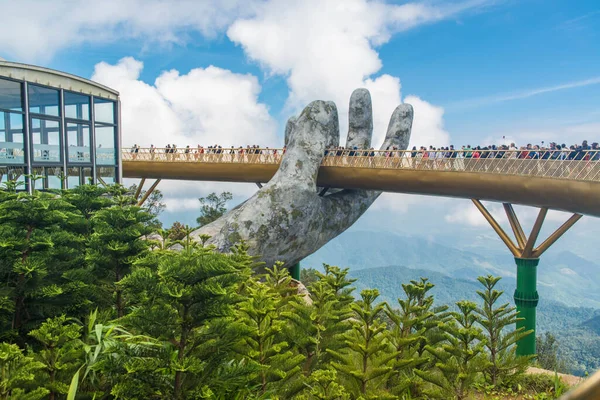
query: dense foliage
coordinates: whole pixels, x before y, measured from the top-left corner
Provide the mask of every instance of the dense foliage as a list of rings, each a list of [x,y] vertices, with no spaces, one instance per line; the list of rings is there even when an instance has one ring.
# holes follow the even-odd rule
[[[600,329],[594,330],[594,323],[598,324],[600,318],[598,309],[579,307],[570,307],[551,298],[544,297],[540,300],[537,310],[537,347],[540,358],[539,363],[547,369],[580,376],[591,374],[600,368]],[[424,276],[428,277],[437,284],[431,291],[437,304],[452,304],[461,300],[480,302],[482,298],[477,294],[482,284],[476,280],[469,280],[451,277],[434,271],[421,270],[398,266],[385,267],[351,270],[352,277],[356,279],[357,290],[374,287],[380,290],[382,300],[390,302],[403,294],[401,283]],[[516,282],[504,278],[495,285],[497,289],[506,292],[498,298],[499,304],[513,302],[512,296]],[[553,345],[544,345],[547,340],[554,341]],[[553,352],[548,357],[543,354],[547,351]],[[543,360],[556,360],[556,362],[543,362]],[[306,276],[309,271],[303,270]]]
[[[0,191],[0,272],[4,284],[0,292],[0,399],[340,399],[467,398],[477,387],[516,391],[528,359],[516,358],[514,342],[527,332],[511,332],[516,316],[514,308],[496,303],[501,293],[494,288],[499,278],[481,277],[480,302],[461,301],[452,307],[435,305],[430,290],[434,287],[426,278],[402,284],[403,294],[396,305],[382,302],[377,289],[367,289],[355,294],[354,281],[348,277],[348,270],[326,265],[323,273],[304,274],[310,295],[300,296],[282,265],[264,267],[241,242],[228,255],[190,239],[191,228],[179,227],[176,232],[156,230],[155,216],[137,204],[124,187],[83,186],[69,191],[26,194],[8,190]]]

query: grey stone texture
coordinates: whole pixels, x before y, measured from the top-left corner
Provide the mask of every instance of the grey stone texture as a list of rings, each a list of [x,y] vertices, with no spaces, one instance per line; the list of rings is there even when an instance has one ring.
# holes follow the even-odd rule
[[[340,137],[337,108],[333,102],[315,101],[307,106],[298,117],[291,117],[286,126],[285,139],[287,150],[275,176],[253,196],[212,223],[198,229],[191,235],[198,240],[205,234],[211,236],[207,243],[215,245],[220,251],[228,252],[235,243],[243,239],[249,246],[250,254],[259,255],[269,267],[279,260],[289,267],[311,254],[351,226],[379,196],[382,192],[343,189],[322,197],[318,195],[316,184],[317,174],[327,146],[338,146]],[[373,130],[371,98],[367,89],[356,89],[350,99],[347,148],[369,149]],[[412,105],[402,104],[396,108],[391,117],[382,150],[393,146],[405,151],[409,142],[413,117]]]

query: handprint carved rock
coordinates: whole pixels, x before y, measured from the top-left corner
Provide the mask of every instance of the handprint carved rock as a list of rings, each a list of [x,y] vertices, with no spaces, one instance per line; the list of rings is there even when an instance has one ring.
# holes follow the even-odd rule
[[[252,197],[212,223],[198,229],[191,235],[198,240],[204,234],[210,235],[209,244],[213,244],[221,251],[227,252],[237,242],[242,239],[247,242],[251,254],[259,255],[268,266],[279,260],[287,266],[293,265],[317,250],[351,226],[379,196],[382,192],[342,189],[320,197],[316,184],[318,172],[327,146],[338,146],[340,136],[337,110],[334,102],[314,101],[307,106],[298,117],[291,117],[286,126],[286,139],[287,150],[274,177]],[[349,129],[346,148],[366,149],[370,147],[373,127],[371,97],[367,89],[356,89],[351,96],[349,111]],[[391,117],[382,150],[394,147],[405,151],[409,142],[413,116],[412,105],[402,104],[396,108]]]

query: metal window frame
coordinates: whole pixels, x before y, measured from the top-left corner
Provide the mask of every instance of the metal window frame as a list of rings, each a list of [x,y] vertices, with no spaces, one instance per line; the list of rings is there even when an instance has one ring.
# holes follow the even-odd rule
[[[97,184],[97,170],[96,147],[96,135],[95,126],[96,126],[95,119],[95,96],[90,96],[90,121],[91,125],[90,129],[91,137],[90,147],[91,145],[90,153],[92,168],[91,176],[92,178],[92,184]]]
[[[121,149],[121,103],[120,99],[115,100],[102,98],[97,96],[92,96],[92,101],[93,105],[92,112],[93,113],[92,117],[94,149],[94,169],[93,174],[94,182],[101,182],[101,178],[98,172],[98,168],[105,167],[111,167],[115,168],[115,174],[114,179],[115,183],[122,184],[122,170]],[[97,148],[96,131],[98,127],[112,128],[112,132],[113,144],[115,152],[115,162],[111,164],[98,164],[96,157]],[[114,123],[105,122],[96,120],[96,114],[95,109],[96,103],[96,99],[100,99],[104,103],[112,102],[113,106]]]
[[[22,97],[24,112],[24,144],[25,148],[26,168],[26,174],[32,174],[33,170],[32,171],[33,148],[31,127],[29,109],[28,82],[24,81],[22,84]],[[30,195],[33,193],[33,187],[29,178],[26,177],[26,189]]]
[[[47,167],[60,166],[64,168],[66,161],[64,149],[65,140],[64,135],[64,123],[61,119],[55,118],[46,118],[37,114],[29,114],[29,129],[31,144],[31,151],[30,156],[31,164],[35,167],[39,166],[42,167]],[[33,118],[34,119],[51,121],[59,123],[58,129],[59,137],[59,147],[61,151],[59,153],[59,161],[48,161],[48,162],[36,160],[34,159],[33,154],[34,145],[33,140],[33,132],[31,128]]]
[[[27,90],[24,94],[28,100],[28,108],[27,110],[29,114],[36,116],[40,116],[59,119],[64,115],[63,109],[61,106],[61,93],[63,90],[62,88],[58,88],[42,84],[25,81],[28,85],[27,86]],[[42,88],[54,90],[59,92],[59,98],[58,109],[59,115],[57,116],[39,113],[30,112],[29,107],[29,86],[32,85],[38,87],[42,87]],[[64,102],[63,105],[64,108]]]
[[[65,116],[65,119],[70,120],[85,122],[91,124],[92,122],[92,117],[93,113],[92,110],[93,104],[93,100],[94,96],[92,95],[86,94],[64,89],[64,91],[63,89],[65,95],[70,94],[74,94],[76,95],[88,97],[90,101],[89,102],[88,104],[90,108],[89,113],[89,119],[81,119],[77,118],[69,117],[66,116],[66,108],[63,108],[62,112]],[[65,101],[64,107],[66,107],[66,103]]]
[[[97,99],[101,100],[101,102],[97,104],[105,103],[104,104],[108,103],[112,103],[113,105],[113,122],[100,121],[96,121],[95,118],[95,109],[94,112],[94,122],[100,124],[109,125],[113,125],[115,126],[119,124],[119,114],[118,112],[120,108],[120,99],[116,100],[108,99],[98,96],[92,96],[93,100],[94,98],[94,106],[96,105],[96,101],[95,100]],[[117,104],[119,104],[118,108]]]
[[[64,146],[66,163],[68,168],[70,166],[74,167],[85,166],[91,166],[94,162],[92,158],[92,143],[93,145],[92,137],[93,133],[91,128],[92,122],[65,118],[65,144]],[[68,153],[69,149],[68,130],[68,124],[72,124],[88,126],[90,138],[89,137],[90,149],[90,161],[72,162],[69,161]]]
[[[122,144],[121,115],[121,103],[120,98],[116,103],[115,107],[117,108],[115,111],[117,116],[116,120],[117,122],[116,137],[116,149],[117,155],[116,153],[117,162],[115,174],[115,181],[118,185],[122,183],[122,165],[121,148]]]
[[[27,92],[26,93],[23,89],[23,84],[25,81],[9,77],[2,75],[1,77],[0,75],[0,80],[5,80],[15,82],[19,84],[20,84],[21,92],[21,103],[22,111],[18,111],[7,109],[0,107],[0,111],[5,111],[18,113],[25,114],[24,103],[24,98]]]

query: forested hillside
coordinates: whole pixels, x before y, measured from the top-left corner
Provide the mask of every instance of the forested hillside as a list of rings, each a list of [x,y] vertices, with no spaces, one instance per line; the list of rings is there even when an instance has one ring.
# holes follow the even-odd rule
[[[300,295],[287,270],[278,265],[266,266],[248,254],[246,244],[238,243],[230,254],[217,253],[202,236],[197,243],[190,236],[193,228],[179,226],[176,231],[163,231],[148,209],[137,206],[129,190],[119,186],[81,186],[69,191],[17,193],[12,186],[0,191],[0,273],[3,284],[0,294],[0,399],[316,399],[464,399],[476,396],[501,396],[505,398],[555,398],[566,388],[549,376],[524,375],[525,368],[536,360],[515,356],[515,342],[532,332],[515,331],[516,310],[498,300],[500,279],[490,275],[478,278],[477,294],[464,292],[465,298],[447,306],[433,297],[435,286],[425,279],[402,281],[401,302],[386,303],[376,288],[358,290],[347,270],[330,265],[306,279],[309,295]]]
[[[569,307],[559,302],[543,297],[540,293],[540,300],[537,310],[538,335],[547,331],[557,337],[560,354],[564,359],[571,373],[582,375],[586,372],[592,372],[600,368],[600,310],[591,308],[577,307]],[[427,277],[435,286],[431,292],[439,304],[452,304],[462,299],[477,301],[478,282],[464,279],[457,279],[441,273],[419,269],[415,269],[397,266],[351,270],[350,275],[358,280],[356,284],[358,288],[376,287],[380,290],[382,298],[392,304],[397,303],[397,298],[402,297],[401,284],[409,280],[417,280],[421,277]],[[512,303],[512,295],[516,284],[513,278],[504,278],[498,284],[498,288],[504,291],[500,301]]]
[[[349,267],[351,271],[390,266],[398,266],[435,272],[454,278],[469,280],[475,282],[477,276],[490,274],[514,279],[516,272],[514,260],[508,251],[500,255],[484,253],[480,254],[448,247],[420,237],[401,236],[387,232],[354,231],[345,233],[303,261],[303,267],[319,268],[324,263]],[[560,252],[550,251],[543,255],[538,270],[538,290],[541,298],[558,301],[568,306],[600,308],[600,265],[567,251]],[[506,278],[503,285],[508,288],[510,284]]]

